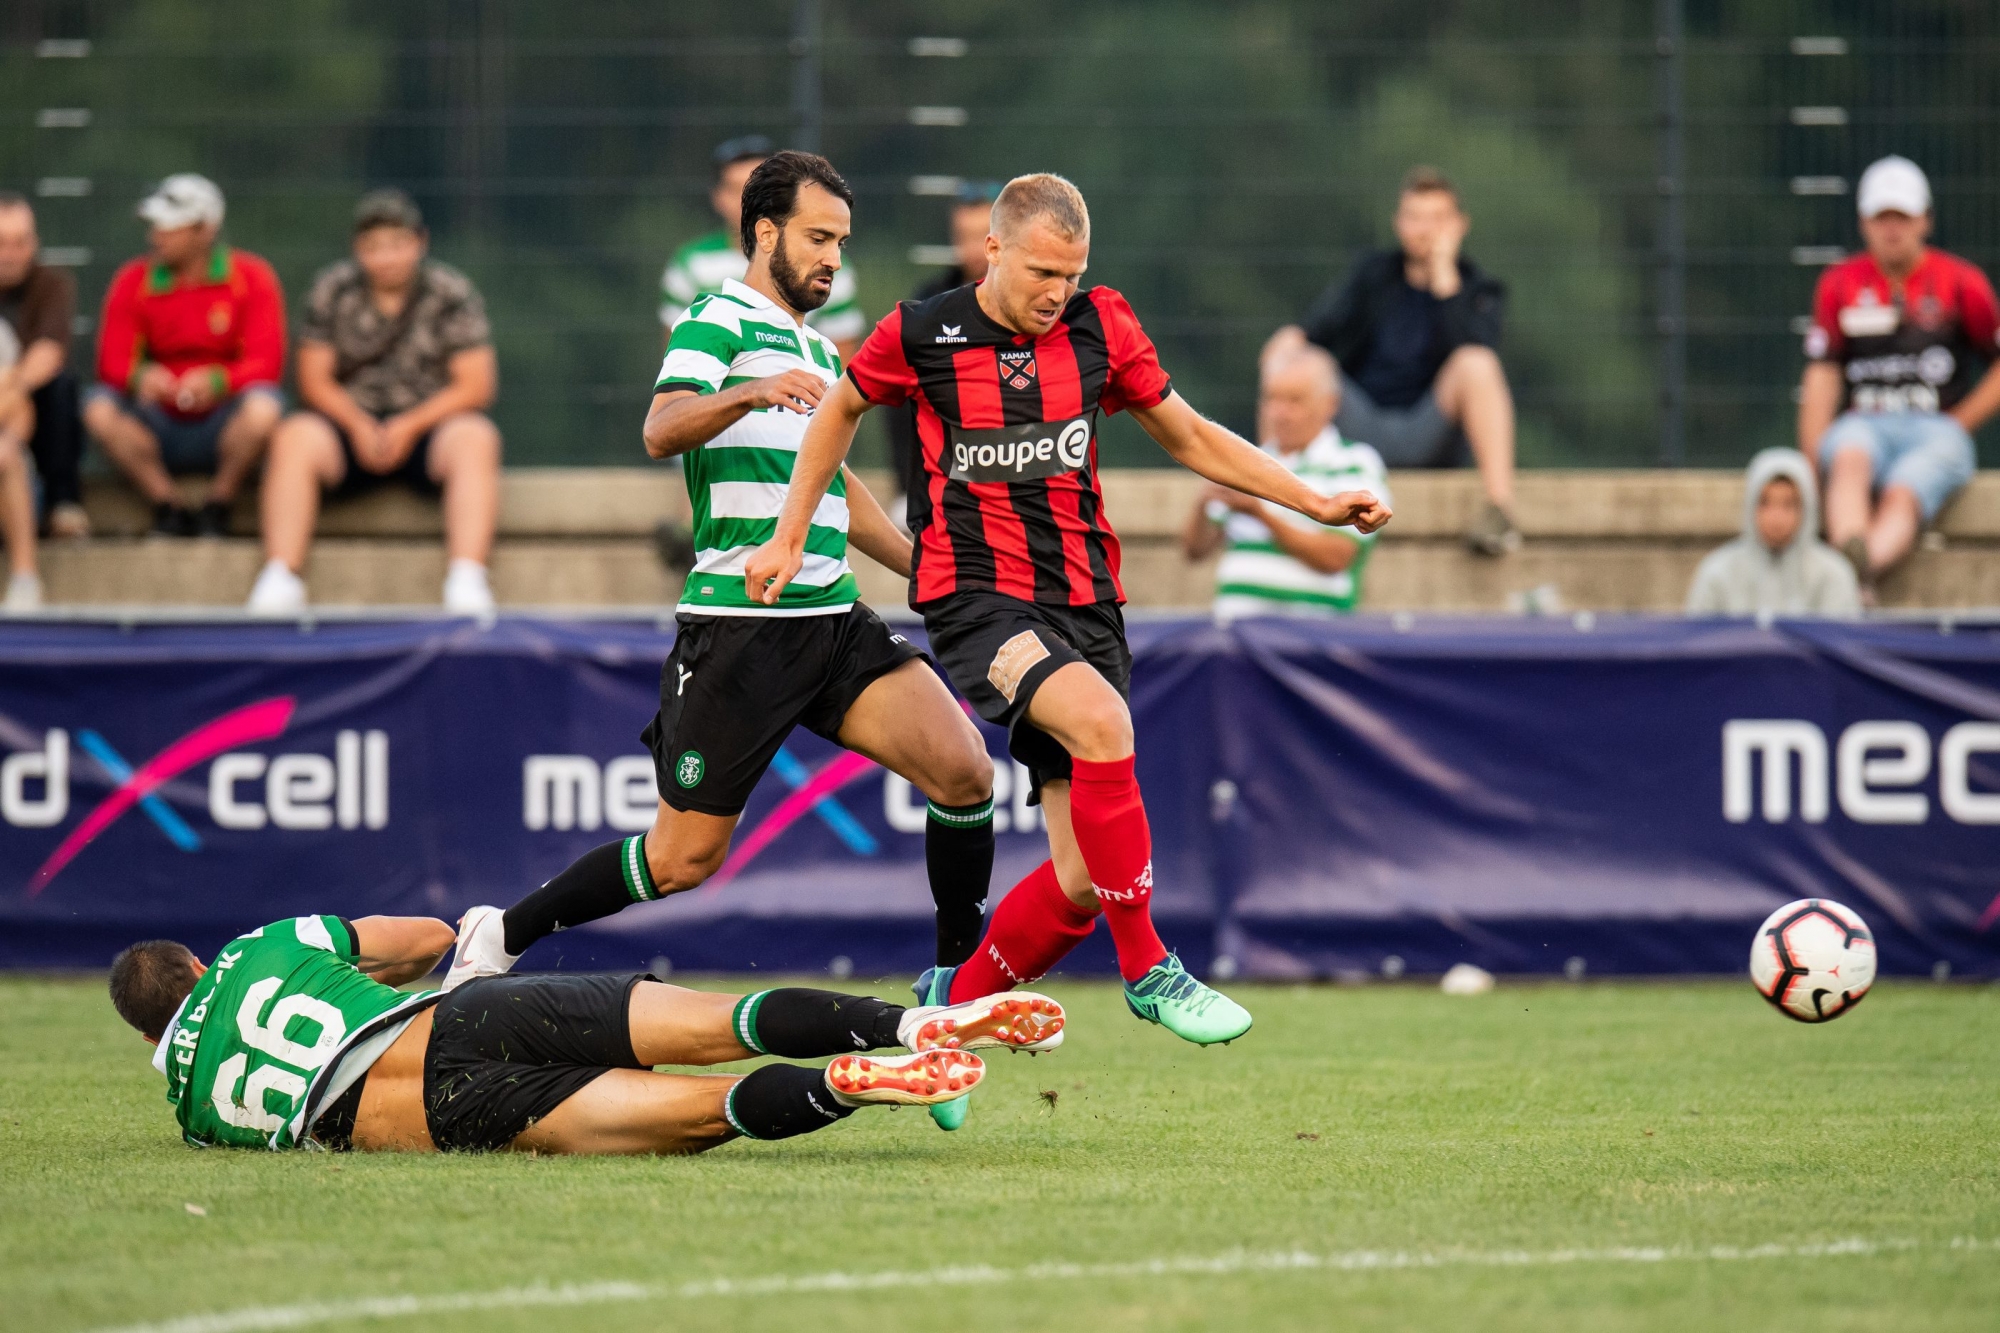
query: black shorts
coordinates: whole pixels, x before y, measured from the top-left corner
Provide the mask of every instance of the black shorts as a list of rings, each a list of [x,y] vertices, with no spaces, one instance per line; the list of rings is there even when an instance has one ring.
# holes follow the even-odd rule
[[[389,483],[399,483],[421,494],[434,497],[442,494],[442,487],[429,475],[428,464],[433,432],[420,435],[403,463],[388,473],[369,472],[359,464],[350,438],[344,429],[329,418],[321,417],[336,435],[345,465],[344,477],[330,492],[338,498],[369,492]]]
[[[797,724],[833,741],[854,700],[877,678],[924,654],[865,605],[857,603],[846,613],[804,616],[678,616],[678,640],[661,673],[661,709],[640,737],[655,758],[657,786],[663,799],[676,809],[722,816],[738,815],[781,744]]]
[[[424,1061],[423,1096],[427,1127],[439,1151],[497,1151],[607,1070],[643,1068],[633,1052],[629,1026],[630,993],[648,974],[532,974],[479,978],[456,989],[437,1002]]]
[[[1070,662],[1086,662],[1128,699],[1132,661],[1121,610],[1115,601],[1078,606],[1050,606],[994,593],[974,591],[957,593],[917,606],[924,619],[933,655],[983,718],[1008,728],[1010,754],[1031,771],[1037,803],[1043,782],[1070,778],[1071,757],[1058,741],[1025,719],[1032,697],[1050,674]]]

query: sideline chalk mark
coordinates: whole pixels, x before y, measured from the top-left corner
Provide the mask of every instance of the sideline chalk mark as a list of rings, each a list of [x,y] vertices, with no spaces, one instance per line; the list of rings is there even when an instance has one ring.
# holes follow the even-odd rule
[[[1749,1246],[1584,1248],[1543,1251],[1466,1251],[1225,1252],[1217,1255],[1087,1264],[1049,1263],[1012,1268],[978,1265],[925,1270],[701,1280],[676,1284],[612,1282],[556,1286],[530,1286],[474,1292],[389,1296],[249,1308],[94,1330],[90,1333],[261,1333],[350,1320],[400,1318],[501,1308],[576,1306],[609,1302],[767,1296],[917,1287],[990,1285],[1013,1282],[1227,1275],[1263,1272],[1358,1272],[1424,1270],[1454,1267],[1551,1267],[1588,1264],[1707,1262],[1865,1257],[1934,1248],[1956,1251],[1992,1251],[2000,1241],[1961,1237],[1930,1247],[1916,1240],[1851,1238],[1833,1241]]]

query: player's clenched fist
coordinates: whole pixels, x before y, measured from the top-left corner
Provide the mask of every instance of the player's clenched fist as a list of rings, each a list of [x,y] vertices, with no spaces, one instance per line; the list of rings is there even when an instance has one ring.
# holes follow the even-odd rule
[[[1367,491],[1349,491],[1318,499],[1310,513],[1311,517],[1323,524],[1331,526],[1351,526],[1363,533],[1371,533],[1382,527],[1392,517],[1392,510],[1377,497]]]
[[[776,605],[784,589],[803,567],[803,552],[780,539],[775,538],[761,545],[750,555],[744,566],[746,594],[749,598],[765,605]]]
[[[808,416],[817,406],[826,391],[826,382],[817,375],[805,370],[796,369],[753,381],[744,386],[749,400],[757,408],[776,408]]]

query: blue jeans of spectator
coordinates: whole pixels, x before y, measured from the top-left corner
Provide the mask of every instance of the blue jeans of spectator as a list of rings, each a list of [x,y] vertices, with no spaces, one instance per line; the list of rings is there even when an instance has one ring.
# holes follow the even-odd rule
[[[1875,490],[1898,484],[1911,490],[1920,502],[1924,523],[1930,523],[1945,503],[1971,480],[1977,467],[1973,439],[1957,421],[1942,413],[1917,412],[1849,413],[1837,417],[1820,441],[1820,462],[1830,477],[1833,462],[1841,453],[1856,449],[1869,457]]]
[[[283,397],[278,386],[266,383],[249,384],[199,417],[185,418],[172,416],[156,403],[139,401],[100,382],[85,392],[85,404],[100,398],[109,399],[120,411],[139,420],[152,432],[159,447],[163,467],[171,474],[212,473],[217,469],[219,438],[240,405],[252,395],[265,395],[276,399],[282,411]]]

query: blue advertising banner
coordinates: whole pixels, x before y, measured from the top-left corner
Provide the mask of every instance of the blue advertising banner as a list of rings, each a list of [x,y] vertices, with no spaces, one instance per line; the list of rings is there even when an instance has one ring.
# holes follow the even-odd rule
[[[1193,966],[1227,975],[1298,977],[1438,972],[1461,959],[1506,972],[1739,972],[1756,922],[1784,900],[1818,894],[1847,902],[1875,928],[1886,972],[2000,976],[2000,628],[1966,625],[1416,619],[1359,618],[1344,623],[1135,621],[1133,701],[1163,934]],[[594,845],[652,823],[654,768],[637,737],[654,710],[671,623],[506,618],[491,626],[440,620],[251,624],[0,624],[0,967],[102,966],[125,942],[170,935],[204,951],[253,924],[305,912],[434,914],[516,899]],[[923,798],[900,779],[801,730],[789,740],[746,811],[725,869],[705,887],[545,941],[529,966],[850,971],[873,979],[929,962],[931,905],[922,867]],[[999,733],[988,728],[999,784],[997,895],[1047,855],[1038,813]],[[1100,930],[1071,966],[1109,968],[1109,944]]]

